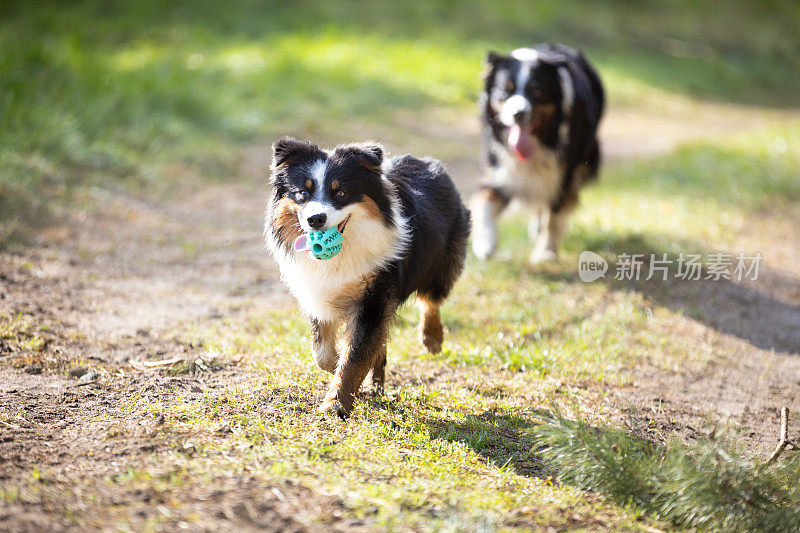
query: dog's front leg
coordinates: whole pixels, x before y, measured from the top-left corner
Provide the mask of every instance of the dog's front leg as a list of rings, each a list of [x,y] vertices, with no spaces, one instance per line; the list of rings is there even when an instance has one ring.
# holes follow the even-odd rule
[[[471,202],[472,218],[473,251],[478,258],[486,260],[494,254],[497,244],[497,232],[496,219],[509,203],[511,196],[500,188],[487,185],[482,185],[478,192],[474,194]]]
[[[371,383],[369,386],[369,391],[372,396],[382,396],[384,389],[385,373],[385,369],[387,358],[387,349],[386,342],[383,342],[379,347],[374,359],[372,369]]]
[[[546,222],[542,227],[535,244],[529,259],[531,263],[535,264],[556,259],[558,255],[560,244],[563,239],[567,224],[569,213],[563,209],[556,213],[551,213],[545,218]]]
[[[324,322],[312,317],[311,322],[314,354],[319,367],[327,372],[334,373],[337,367],[338,357],[336,350],[336,334],[338,327],[338,322]]]
[[[575,168],[569,168],[565,177],[565,188],[551,206],[543,211],[543,216],[540,217],[540,227],[537,239],[529,259],[534,264],[552,260],[557,258],[561,242],[567,229],[569,216],[578,203],[577,189],[583,174],[575,175]]]
[[[347,353],[342,355],[326,395],[320,407],[320,411],[344,418],[349,415],[352,410],[355,395],[367,374],[374,364],[376,357],[380,355],[387,339],[388,323],[392,306],[378,290],[366,296],[364,301],[348,324],[346,334],[348,341]]]

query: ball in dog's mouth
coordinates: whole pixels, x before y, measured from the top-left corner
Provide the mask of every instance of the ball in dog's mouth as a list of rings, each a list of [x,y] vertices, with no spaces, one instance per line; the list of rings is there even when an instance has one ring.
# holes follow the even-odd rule
[[[534,149],[534,144],[530,133],[523,128],[518,124],[516,123],[509,127],[508,144],[514,152],[516,156],[522,160],[527,160],[533,155]]]
[[[296,252],[301,252],[312,251],[316,255],[323,251],[319,244],[313,245],[320,248],[318,249],[309,246],[309,234],[303,234],[295,239],[293,247]],[[349,220],[351,215],[348,215],[345,219],[340,222],[336,227],[339,234],[343,234],[345,228]],[[330,228],[324,232],[312,232],[318,234],[326,232],[333,228]],[[340,243],[338,247],[342,247]],[[332,255],[336,255],[337,251]],[[338,238],[341,242],[341,237]]]

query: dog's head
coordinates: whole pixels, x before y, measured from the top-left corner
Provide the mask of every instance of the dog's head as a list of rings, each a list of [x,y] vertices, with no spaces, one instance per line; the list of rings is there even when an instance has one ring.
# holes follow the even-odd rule
[[[559,125],[564,119],[564,111],[572,102],[571,80],[566,65],[569,58],[563,52],[550,49],[520,48],[505,56],[490,52],[486,61],[484,105],[486,115],[492,125],[497,140],[508,145],[509,150],[523,160],[532,157],[535,145],[532,137],[550,145],[557,134]]]
[[[378,143],[343,144],[331,150],[324,150],[309,142],[286,137],[274,143],[270,180],[273,190],[268,223],[276,240],[286,250],[290,249],[295,239],[304,233],[324,230],[337,225],[345,239],[344,251],[348,249],[347,241],[375,239],[369,233],[380,229],[390,230],[395,224],[391,194],[382,174],[383,149]]]

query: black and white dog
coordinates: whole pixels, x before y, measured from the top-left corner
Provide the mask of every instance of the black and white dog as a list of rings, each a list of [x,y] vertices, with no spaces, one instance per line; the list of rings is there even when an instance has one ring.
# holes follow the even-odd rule
[[[600,160],[597,131],[604,107],[604,93],[599,77],[580,51],[561,45],[545,44],[530,48],[515,49],[509,56],[488,53],[485,86],[480,103],[482,115],[483,137],[488,174],[473,199],[473,250],[478,257],[486,259],[495,252],[497,241],[495,220],[512,199],[517,198],[534,210],[529,230],[536,243],[529,259],[535,263],[555,258],[566,228],[568,215],[577,204],[579,188],[597,176]]]
[[[351,412],[355,395],[370,370],[373,388],[378,393],[383,387],[388,328],[398,306],[415,293],[422,310],[421,341],[432,354],[441,350],[444,335],[438,311],[463,269],[470,227],[469,213],[441,163],[431,158],[418,159],[407,155],[384,161],[382,146],[373,143],[347,144],[326,151],[311,143],[287,137],[274,143],[271,178],[272,191],[264,231],[268,247],[279,265],[282,277],[311,321],[314,353],[320,368],[335,374],[320,409],[344,417]],[[310,253],[295,251],[294,241],[311,231],[325,230],[335,225],[342,232],[343,246],[337,256],[327,260],[315,259]],[[340,324],[346,322],[346,352],[337,356],[336,337]]]

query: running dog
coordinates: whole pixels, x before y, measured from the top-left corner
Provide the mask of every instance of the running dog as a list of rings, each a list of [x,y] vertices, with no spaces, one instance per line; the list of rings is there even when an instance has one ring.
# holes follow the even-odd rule
[[[440,352],[444,336],[439,310],[463,269],[470,228],[469,212],[441,163],[431,158],[418,159],[409,155],[384,160],[384,149],[376,143],[344,144],[327,151],[307,141],[286,137],[274,143],[270,180],[272,188],[265,223],[265,237],[269,250],[278,263],[282,278],[311,322],[314,352],[320,368],[335,374],[319,410],[345,418],[352,411],[355,395],[370,370],[374,393],[383,391],[389,326],[399,305],[415,294],[422,310],[421,341],[430,353]],[[340,253],[329,259],[321,260],[295,246],[313,232],[327,230],[336,225],[344,241]],[[344,334],[346,348],[340,357],[336,349],[336,337],[341,323],[347,323]]]

